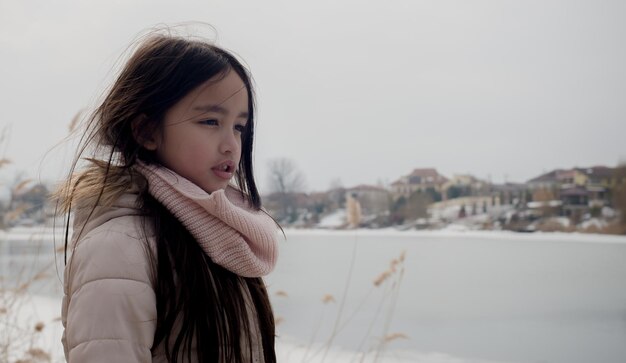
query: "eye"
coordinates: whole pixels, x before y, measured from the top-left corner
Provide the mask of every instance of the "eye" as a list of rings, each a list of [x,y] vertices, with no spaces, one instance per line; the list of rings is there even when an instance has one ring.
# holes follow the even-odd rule
[[[237,124],[239,125],[235,125],[235,130],[241,133],[243,133],[245,131],[246,125],[242,124]]]
[[[209,119],[207,120],[203,120],[198,122],[199,124],[208,125],[217,125],[218,123],[218,121],[214,119]]]

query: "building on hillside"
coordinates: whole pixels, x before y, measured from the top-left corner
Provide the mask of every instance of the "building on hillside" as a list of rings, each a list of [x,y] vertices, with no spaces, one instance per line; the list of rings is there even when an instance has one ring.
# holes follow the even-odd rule
[[[561,189],[566,188],[577,186],[584,186],[588,184],[589,179],[586,174],[576,169],[572,169],[568,170],[561,170],[556,173],[556,179]]]
[[[529,189],[533,190],[537,189],[556,190],[560,189],[560,182],[557,176],[564,171],[563,170],[557,169],[531,179],[525,182]]]
[[[346,189],[343,187],[335,187],[325,192],[328,203],[329,210],[336,210],[345,207],[346,197]]]
[[[610,196],[610,189],[613,188],[626,180],[626,178],[619,177],[616,172],[616,168],[612,168],[603,166],[594,166],[587,168],[576,168],[565,170],[558,169],[544,174],[532,179],[527,182],[528,188],[535,191],[542,189],[549,192],[554,195],[556,200],[563,200],[564,212],[568,214],[566,206],[575,202],[578,203],[578,198],[582,198],[584,193],[589,207],[600,207],[609,204]],[[564,192],[567,192],[564,196],[560,195]]]
[[[594,167],[582,168],[576,168],[577,171],[583,174],[587,177],[587,184],[593,186],[600,186],[606,188],[611,188],[616,186],[624,182],[626,182],[626,178],[620,177],[616,171],[617,168],[612,168],[604,166],[592,166]]]
[[[562,207],[564,215],[578,221],[582,218],[583,214],[587,212],[589,207],[589,192],[585,186],[574,186],[561,190],[560,196],[562,203]]]
[[[400,178],[391,184],[392,192],[395,199],[401,196],[407,197],[417,191],[426,191],[430,189],[438,193],[442,193],[442,187],[448,180],[446,177],[438,173],[436,169],[432,168],[424,168],[420,169],[415,169],[409,174]]]
[[[524,204],[529,201],[530,197],[527,184],[507,182],[503,184],[497,184],[491,185],[491,192],[493,203],[493,205],[509,205]]]
[[[489,183],[488,183],[468,174],[455,175],[441,186],[442,192],[442,200],[468,196],[482,196],[489,195],[490,191]]]
[[[609,194],[607,188],[600,186],[591,185],[586,187],[588,194],[588,204],[590,208],[601,208],[605,206],[609,205]]]

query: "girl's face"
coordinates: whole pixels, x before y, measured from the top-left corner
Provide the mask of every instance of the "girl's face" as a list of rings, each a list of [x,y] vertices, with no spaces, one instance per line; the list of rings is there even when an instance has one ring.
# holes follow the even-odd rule
[[[147,149],[156,151],[157,158],[165,166],[191,181],[209,193],[226,187],[235,172],[240,160],[242,144],[242,134],[248,121],[248,100],[247,89],[238,74],[231,70],[219,81],[210,79],[193,90],[168,110],[160,130],[144,145]]]

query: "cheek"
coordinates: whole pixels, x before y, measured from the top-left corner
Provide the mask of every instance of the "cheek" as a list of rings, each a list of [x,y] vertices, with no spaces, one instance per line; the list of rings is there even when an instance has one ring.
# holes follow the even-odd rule
[[[242,155],[243,153],[243,140],[240,140],[239,144],[238,142],[238,150],[237,148],[238,155]]]
[[[170,139],[160,151],[161,161],[163,162],[169,167],[173,169],[181,169],[179,168],[189,169],[204,162],[210,154],[209,148],[204,144],[196,142],[192,140],[179,139],[175,140]]]
[[[192,159],[187,161],[195,162],[199,162],[210,159],[213,155],[213,152],[209,144],[205,143],[189,143],[181,145],[181,148],[185,150],[184,154],[186,159]]]

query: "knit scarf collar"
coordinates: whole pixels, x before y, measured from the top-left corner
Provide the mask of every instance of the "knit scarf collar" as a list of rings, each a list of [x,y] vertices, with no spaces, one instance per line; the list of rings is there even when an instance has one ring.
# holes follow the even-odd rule
[[[135,169],[147,179],[149,193],[169,210],[188,230],[206,254],[217,264],[238,275],[246,277],[258,277],[266,275],[273,270],[277,259],[277,230],[275,222],[263,211],[255,211],[243,198],[240,191],[231,186],[224,190],[215,191],[209,194],[195,184],[167,168],[160,166],[138,163]]]

